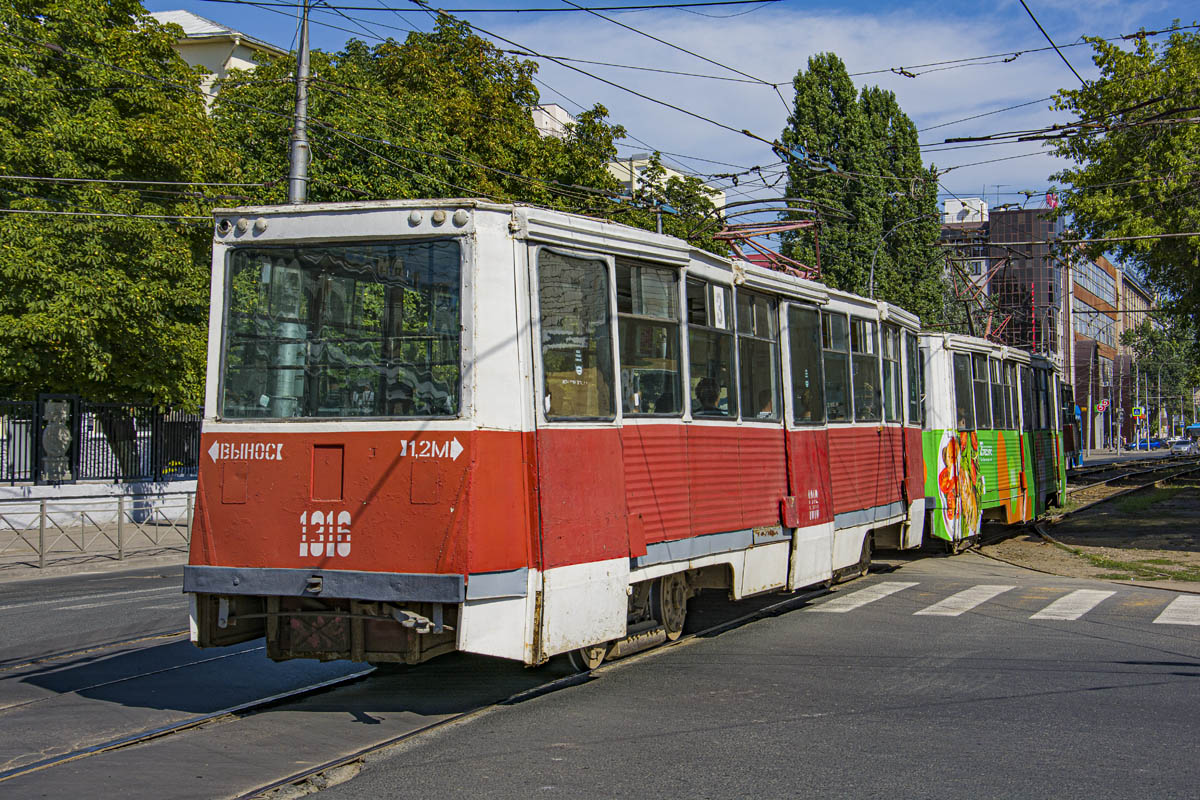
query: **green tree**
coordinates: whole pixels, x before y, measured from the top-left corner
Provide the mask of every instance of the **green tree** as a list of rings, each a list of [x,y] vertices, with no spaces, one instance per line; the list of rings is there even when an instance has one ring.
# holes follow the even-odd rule
[[[529,111],[540,102],[533,80],[537,64],[507,55],[471,32],[469,25],[442,16],[432,32],[410,34],[403,43],[389,40],[372,47],[353,39],[339,52],[312,51],[308,128],[313,152],[308,198],[311,202],[399,198],[485,197],[607,217],[651,230],[656,227],[655,202],[668,203],[680,212],[663,223],[668,233],[683,235],[712,207],[698,179],[680,178],[658,182],[633,197],[617,200],[621,185],[605,166],[616,158],[615,140],[625,135],[623,128],[608,121],[606,108],[598,105],[579,115],[562,137],[539,135]],[[260,202],[284,202],[294,90],[289,81],[294,68],[294,56],[266,60],[251,73],[238,73],[224,81],[213,110],[220,141],[236,153],[245,177],[271,185],[260,192]],[[700,234],[697,243],[713,244]]]
[[[1148,416],[1152,423],[1160,419],[1159,410],[1163,409],[1173,416],[1185,411],[1190,419],[1193,393],[1200,384],[1200,345],[1195,329],[1195,321],[1190,318],[1177,315],[1164,315],[1153,322],[1148,320],[1122,334],[1120,342],[1131,349],[1141,383],[1138,397],[1149,397]]]
[[[188,183],[230,179],[229,160],[216,145],[199,88],[199,77],[170,48],[179,33],[156,24],[135,0],[9,0],[0,11],[0,175],[182,183],[186,185],[71,183],[0,179],[0,207],[28,212],[90,212],[114,217],[0,212],[0,386],[22,397],[41,391],[77,392],[93,399],[200,405],[205,357],[210,227],[206,222],[147,218],[143,215],[206,216],[210,202]]]
[[[806,199],[819,220],[816,237],[807,230],[785,235],[784,253],[810,265],[820,262],[823,280],[838,288],[866,294],[870,288],[873,261],[875,297],[893,302],[924,316],[940,312],[945,298],[944,261],[936,245],[939,232],[936,174],[922,165],[914,124],[902,111],[892,93],[872,86],[857,92],[841,60],[832,53],[815,54],[793,80],[796,103],[780,139],[789,161],[787,195]]]
[[[1079,130],[1054,142],[1055,153],[1076,163],[1053,176],[1071,187],[1061,195],[1060,214],[1070,217],[1074,230],[1087,238],[1153,236],[1160,234],[1200,231],[1200,207],[1195,196],[1200,174],[1200,125],[1195,124],[1196,87],[1200,82],[1200,34],[1178,31],[1159,45],[1141,37],[1132,48],[1094,38],[1090,39],[1101,76],[1078,89],[1059,90],[1053,107],[1074,114]],[[1126,263],[1137,266],[1152,286],[1162,292],[1175,310],[1194,315],[1200,311],[1200,236],[1095,244],[1088,253],[1093,256],[1109,250]]]

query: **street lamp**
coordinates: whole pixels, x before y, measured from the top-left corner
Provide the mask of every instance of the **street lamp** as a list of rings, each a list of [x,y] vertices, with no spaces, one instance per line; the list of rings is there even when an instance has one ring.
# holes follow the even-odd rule
[[[869,269],[868,292],[869,299],[874,299],[874,273],[876,257],[881,246],[891,234],[904,225],[934,216],[940,216],[941,212],[936,211],[927,213],[899,222],[882,236],[873,253]]]

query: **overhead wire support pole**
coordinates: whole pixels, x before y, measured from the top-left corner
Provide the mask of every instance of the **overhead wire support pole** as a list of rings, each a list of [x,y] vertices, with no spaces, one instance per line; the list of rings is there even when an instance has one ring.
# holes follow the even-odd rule
[[[307,133],[307,111],[309,68],[309,0],[300,0],[302,7],[302,13],[296,71],[296,92],[294,122],[291,139],[288,193],[288,202],[292,204],[301,204],[307,201],[308,165],[311,157]]]

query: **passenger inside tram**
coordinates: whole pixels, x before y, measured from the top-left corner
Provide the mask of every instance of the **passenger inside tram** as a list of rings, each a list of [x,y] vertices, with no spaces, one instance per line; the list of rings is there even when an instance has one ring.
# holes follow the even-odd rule
[[[711,415],[725,415],[726,411],[718,407],[719,388],[716,381],[710,377],[704,377],[696,384],[695,397],[699,405],[699,413]]]

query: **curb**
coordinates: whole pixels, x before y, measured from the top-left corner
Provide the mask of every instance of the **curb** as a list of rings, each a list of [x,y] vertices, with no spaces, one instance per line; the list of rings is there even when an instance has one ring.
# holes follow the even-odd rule
[[[85,574],[118,573],[156,567],[183,566],[187,560],[187,551],[168,549],[167,553],[157,549],[144,554],[128,554],[124,560],[117,560],[114,554],[78,556],[87,560],[53,564],[41,569],[23,562],[0,565],[0,584]]]

